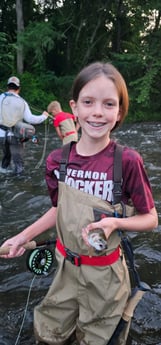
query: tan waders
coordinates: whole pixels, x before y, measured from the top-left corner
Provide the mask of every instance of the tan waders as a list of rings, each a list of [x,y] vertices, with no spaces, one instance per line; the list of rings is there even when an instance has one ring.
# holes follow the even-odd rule
[[[63,145],[68,144],[66,143],[73,142],[71,141],[77,142],[78,138],[78,134],[76,130],[75,124],[72,118],[67,118],[67,119],[61,122],[60,121],[60,126],[61,132],[63,136]]]
[[[63,145],[64,145],[72,141],[76,142],[78,139],[78,133],[75,131],[77,130],[73,131],[67,132],[66,136],[63,137]]]
[[[119,256],[118,260],[110,265],[99,266],[87,265],[84,264],[77,266],[71,263],[70,257],[65,259],[57,247],[56,254],[58,265],[54,280],[47,294],[41,304],[35,308],[34,317],[35,337],[39,340],[51,345],[64,345],[69,337],[76,331],[77,341],[82,345],[107,345],[123,313],[128,298],[130,294],[130,284],[128,271],[123,257]],[[112,206],[98,198],[74,189],[59,181],[59,200],[58,205],[57,228],[58,237],[61,243],[71,251],[84,256],[89,256],[88,248],[82,238],[81,230],[86,225],[94,221],[94,210],[97,209],[104,211],[114,212]],[[108,247],[104,256],[112,253],[120,245],[120,237],[116,230],[110,237],[108,241]],[[125,345],[127,335],[121,340],[116,340],[116,345]],[[117,206],[117,211],[121,213],[121,207]]]

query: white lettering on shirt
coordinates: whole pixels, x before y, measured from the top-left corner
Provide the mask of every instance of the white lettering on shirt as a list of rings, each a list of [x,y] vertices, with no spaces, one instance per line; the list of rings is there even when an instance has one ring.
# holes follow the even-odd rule
[[[110,202],[113,200],[113,192],[112,194],[113,186],[113,181],[107,179],[107,173],[95,171],[89,171],[77,170],[69,168],[68,170],[67,168],[67,174],[65,178],[65,183],[70,186],[74,188],[82,191],[88,194],[93,195],[100,198],[101,199]],[[58,170],[54,170],[54,173],[58,179],[60,174]]]

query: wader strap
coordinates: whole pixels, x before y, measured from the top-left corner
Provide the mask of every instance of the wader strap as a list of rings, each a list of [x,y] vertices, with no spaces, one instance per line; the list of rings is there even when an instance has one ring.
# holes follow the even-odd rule
[[[68,143],[67,144],[63,146],[62,155],[61,161],[60,164],[60,170],[59,168],[60,174],[60,181],[64,182],[65,180],[66,173],[68,162],[69,156],[71,149],[72,146],[74,142],[73,140],[72,142]]]
[[[120,250],[119,246],[111,253],[109,255],[101,256],[95,256],[89,257],[91,256],[80,255],[74,252],[67,248],[61,243],[59,239],[57,239],[56,246],[56,247],[60,253],[64,256],[66,260],[70,261],[73,265],[78,266],[82,265],[97,266],[105,266],[110,265],[114,263],[119,259],[120,255]]]
[[[121,203],[122,187],[122,158],[123,146],[117,144],[116,146],[114,158],[114,191],[113,189],[114,197],[114,204],[119,203]],[[134,280],[136,284],[136,286],[140,287],[141,281],[140,283],[140,278],[135,266],[134,257],[134,255],[132,245],[128,237],[120,230],[119,232],[121,237],[121,243],[126,257],[129,263],[129,266],[133,275]],[[123,217],[126,217],[126,211],[123,203],[122,202],[123,212]]]
[[[5,130],[3,131],[8,131],[10,128],[6,126],[2,125],[0,125],[0,129]]]
[[[121,202],[122,192],[122,153],[124,148],[122,145],[116,144],[116,146],[114,154],[114,170],[113,172],[114,176],[113,181],[114,179],[114,185],[113,192],[114,200],[114,204],[120,203]]]

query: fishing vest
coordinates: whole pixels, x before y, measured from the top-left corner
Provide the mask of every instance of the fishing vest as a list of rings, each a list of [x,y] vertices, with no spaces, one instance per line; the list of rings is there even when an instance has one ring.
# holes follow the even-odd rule
[[[1,128],[6,131],[11,131],[11,129],[13,133],[16,138],[20,139],[21,143],[27,141],[32,138],[35,133],[35,127],[30,124],[23,122],[23,118],[25,107],[25,103],[23,99],[24,98],[18,97],[12,93],[6,92],[1,104],[0,115],[0,128]]]
[[[9,128],[12,128],[18,121],[22,121],[25,107],[25,103],[23,99],[20,97],[18,97],[12,93],[6,92],[5,94],[4,92],[4,97],[1,104],[0,115],[0,124]]]

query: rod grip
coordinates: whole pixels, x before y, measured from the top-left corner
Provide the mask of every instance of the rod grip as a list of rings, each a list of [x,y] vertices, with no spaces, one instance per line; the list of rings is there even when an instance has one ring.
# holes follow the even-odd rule
[[[31,241],[26,243],[23,245],[23,248],[29,250],[35,249],[37,245],[35,241]],[[9,254],[10,250],[11,247],[9,246],[3,246],[5,247],[0,247],[0,255],[4,255]]]

